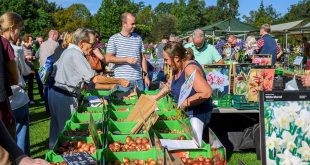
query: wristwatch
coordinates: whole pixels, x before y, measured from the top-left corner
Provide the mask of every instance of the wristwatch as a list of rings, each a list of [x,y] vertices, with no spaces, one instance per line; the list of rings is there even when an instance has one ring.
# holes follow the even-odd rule
[[[144,71],[142,72],[144,77],[148,75],[148,73]]]

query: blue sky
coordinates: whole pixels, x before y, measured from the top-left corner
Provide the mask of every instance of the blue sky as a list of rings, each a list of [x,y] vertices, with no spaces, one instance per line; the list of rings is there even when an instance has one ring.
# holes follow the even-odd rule
[[[92,14],[97,12],[100,6],[102,1],[100,0],[48,0],[54,2],[55,2],[61,6],[63,7],[67,7],[74,3],[81,3],[85,4]],[[264,0],[264,5],[266,6],[272,4],[275,9],[283,15],[287,12],[290,5],[298,3],[299,0]],[[239,0],[239,12],[241,16],[244,15],[248,15],[250,10],[255,10],[259,7],[261,0]],[[147,4],[151,4],[153,8],[157,6],[158,3],[163,2],[174,2],[174,0],[168,0],[164,1],[158,0],[145,0],[144,2]],[[216,0],[205,0],[207,6],[214,5],[216,5]],[[142,1],[140,0],[133,0],[136,2]]]

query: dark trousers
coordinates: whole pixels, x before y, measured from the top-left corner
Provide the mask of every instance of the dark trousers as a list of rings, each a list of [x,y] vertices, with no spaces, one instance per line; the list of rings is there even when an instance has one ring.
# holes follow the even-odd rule
[[[43,89],[43,85],[40,79],[38,72],[38,70],[35,70],[35,73],[33,73],[25,77],[24,78],[26,82],[27,80],[28,90],[28,96],[31,101],[35,100],[34,99],[33,90],[33,83],[35,77],[38,85],[38,87],[39,93],[41,98],[44,99]]]

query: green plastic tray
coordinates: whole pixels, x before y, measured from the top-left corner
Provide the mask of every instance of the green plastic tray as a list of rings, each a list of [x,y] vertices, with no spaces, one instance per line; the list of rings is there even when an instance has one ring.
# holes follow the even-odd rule
[[[165,120],[160,120],[162,121],[157,121],[152,128],[153,129],[158,132],[160,133],[164,133],[160,131],[164,130],[171,131],[173,130],[181,132],[185,132],[184,131],[179,121],[173,120],[169,121]]]
[[[123,120],[127,118],[128,118],[128,117],[130,113],[129,111],[122,112],[116,111],[110,111],[110,119],[115,120],[113,121],[117,121],[117,119],[119,119]]]
[[[137,137],[143,138],[144,137],[150,140],[150,145],[151,143],[151,139],[148,133],[142,134],[125,135],[114,135],[110,132],[107,137],[106,149],[107,147],[108,149],[108,145],[114,143],[114,142],[118,142],[125,143],[127,135],[128,136],[129,136],[133,139],[135,139]],[[141,151],[141,154],[145,152],[147,151]],[[129,152],[125,152],[123,153],[127,153]]]
[[[108,123],[108,128],[111,133],[116,134],[126,134],[126,135],[130,134],[130,131],[134,128],[137,123],[138,122],[117,122],[110,120]]]
[[[111,90],[91,90],[86,93],[85,96],[97,96],[102,97],[111,95],[114,91],[113,89]]]
[[[152,149],[148,151],[138,152],[113,152],[108,149],[106,149],[102,152],[104,152],[104,156],[106,163],[110,162],[111,163],[116,160],[123,162],[123,158],[128,158],[130,160],[138,159],[141,160],[146,160],[146,162],[149,158],[153,158],[156,162],[157,160],[157,155],[154,148],[152,148]]]
[[[63,136],[65,136],[64,133],[65,131],[74,130],[80,130],[84,131],[88,130],[88,124],[83,124],[73,123],[73,122],[69,120],[70,121],[67,121],[65,126],[62,132]],[[102,126],[103,128],[103,123],[98,123],[96,124],[97,130],[99,130],[103,131],[102,128],[103,130]]]
[[[121,112],[123,112],[118,110],[121,108],[126,108],[129,109],[125,111],[131,111],[135,108],[134,107],[133,105],[129,106],[125,105],[109,105],[109,110],[117,111]]]
[[[75,112],[72,116],[70,120],[75,123],[89,123],[90,115],[91,114],[84,114]],[[94,113],[93,115],[92,113],[94,121],[97,122],[102,123],[104,121],[104,117],[103,113]]]
[[[222,99],[221,97],[218,101],[218,103],[217,107],[228,108],[232,107],[232,103],[233,95],[229,94],[225,95]]]
[[[77,112],[80,113],[90,112],[91,113],[103,113],[105,108],[103,107],[91,107],[81,106],[77,108]]]
[[[255,102],[247,102],[246,98],[244,97],[246,96],[240,95],[234,95],[233,98],[233,107],[239,110],[258,110],[259,108],[259,104]]]

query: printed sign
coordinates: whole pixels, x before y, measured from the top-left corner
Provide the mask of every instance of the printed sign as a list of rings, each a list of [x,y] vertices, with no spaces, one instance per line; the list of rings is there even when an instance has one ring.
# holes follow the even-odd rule
[[[179,97],[178,102],[178,107],[180,107],[185,100],[186,99],[187,99],[192,89],[196,73],[196,70],[194,70],[194,71],[184,83],[181,88]]]
[[[303,60],[303,57],[301,56],[297,56],[295,59],[293,64],[296,65],[301,65]]]
[[[81,152],[79,153],[66,154],[62,155],[62,156],[65,162],[69,165],[95,165],[96,163],[96,162],[92,156],[85,152]]]

